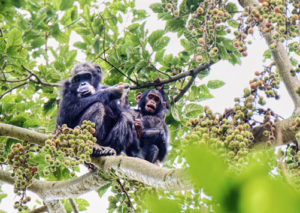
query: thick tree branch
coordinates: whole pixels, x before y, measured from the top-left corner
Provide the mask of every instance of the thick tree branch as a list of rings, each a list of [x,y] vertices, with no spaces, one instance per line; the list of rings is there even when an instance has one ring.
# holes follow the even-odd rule
[[[177,74],[178,75],[170,76],[170,77],[166,79],[162,79],[158,82],[145,82],[141,84],[132,86],[129,88],[133,90],[137,89],[148,88],[152,86],[158,86],[164,84],[165,84],[176,81],[180,79],[184,78],[188,76],[192,76],[197,73],[198,74],[202,71],[206,70],[208,68],[216,62],[208,62],[210,63],[205,63],[195,68],[188,71]]]
[[[275,124],[276,128],[275,129],[275,145],[280,145],[289,143],[293,141],[296,141],[295,136],[295,132],[291,129],[293,118],[294,117],[292,117],[276,122]],[[265,129],[263,126],[258,126],[254,128],[252,132],[255,139],[254,138],[254,143],[257,144],[264,143],[269,140],[268,137],[269,136],[264,136],[263,131],[264,133]]]
[[[136,180],[148,185],[158,188],[172,190],[181,190],[190,187],[188,179],[185,175],[184,171],[180,169],[168,169],[159,167],[142,159],[122,156],[113,156],[109,157],[92,158],[92,163],[96,165],[101,171],[109,173],[113,170],[120,177]],[[79,195],[95,189],[107,183],[107,180],[96,172],[90,172],[82,176],[72,180],[53,182],[34,181],[28,190],[34,191],[44,200],[49,200],[67,198],[77,196]],[[30,130],[6,124],[0,123],[0,135],[27,141],[34,144],[43,145],[45,140],[47,139],[47,135]],[[0,180],[13,184],[13,179],[5,172],[0,170]]]
[[[275,61],[281,77],[286,87],[288,92],[292,99],[295,107],[295,111],[300,112],[300,98],[296,91],[300,86],[300,83],[296,75],[293,77],[290,73],[292,66],[289,59],[288,55],[282,44],[283,43],[277,42],[277,46],[275,49],[271,49],[271,53],[274,60]],[[266,33],[264,33],[262,29],[263,29],[266,23],[263,21],[264,22],[260,23],[259,28],[262,33],[264,38],[269,46],[274,42],[275,42],[273,38],[272,37],[270,32]],[[240,3],[242,7],[252,7],[258,4],[256,0],[240,0],[239,3]]]
[[[44,134],[33,131],[23,128],[7,124],[1,123],[0,124],[0,136],[5,136],[14,138],[32,143],[43,146],[44,145],[44,141],[46,140],[48,136]]]

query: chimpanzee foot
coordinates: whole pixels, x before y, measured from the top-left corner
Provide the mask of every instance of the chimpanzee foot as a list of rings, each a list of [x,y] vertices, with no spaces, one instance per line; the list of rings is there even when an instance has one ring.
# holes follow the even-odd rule
[[[106,156],[116,155],[116,151],[113,148],[101,146],[97,144],[95,144],[93,148],[93,152],[91,156],[93,157],[97,157]]]

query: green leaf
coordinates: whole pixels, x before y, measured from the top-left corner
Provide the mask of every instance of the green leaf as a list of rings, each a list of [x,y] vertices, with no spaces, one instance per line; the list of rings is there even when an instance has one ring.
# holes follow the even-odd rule
[[[155,55],[155,62],[160,62],[163,58],[163,54],[164,56],[165,49],[160,49],[162,50],[157,51]]]
[[[153,195],[153,196],[148,197],[146,200],[146,204],[147,208],[149,211],[149,213],[162,213],[160,212],[169,213],[177,213],[182,212],[178,201],[164,198],[158,199],[158,197]]]
[[[220,157],[209,150],[207,146],[204,145],[200,146],[194,146],[190,147],[186,150],[184,154],[187,162],[190,166],[188,169],[188,171],[194,184],[199,188],[204,188],[204,192],[210,195],[217,195],[224,186],[226,182],[226,167],[224,161]]]
[[[153,3],[155,4],[151,4],[150,7],[154,13],[163,13],[163,8],[161,4],[162,3]]]
[[[60,6],[59,9],[62,10],[66,10],[72,7],[74,3],[75,0],[61,0]]]
[[[148,38],[149,43],[153,49],[154,46],[156,41],[160,39],[165,33],[165,31],[163,30],[157,30],[153,32],[152,32]]]
[[[85,50],[87,49],[87,44],[83,42],[76,42],[72,45],[74,45],[74,47],[76,47],[80,49]]]
[[[22,34],[18,29],[14,28],[8,32],[7,37],[7,48],[13,46],[21,45],[22,43]]]
[[[89,202],[87,200],[80,198],[74,198],[75,201],[80,212],[81,211],[87,210],[87,207],[90,206]]]
[[[228,3],[228,5],[227,3],[225,7],[226,9],[229,13],[233,13],[237,11],[238,9],[236,5],[237,4],[235,4],[231,2]]]
[[[185,107],[184,111],[186,116],[189,117],[195,117],[201,113],[203,112],[203,107],[201,105],[193,103],[189,103],[191,104],[187,104]]]
[[[180,113],[181,115],[179,108],[174,105],[172,105],[171,108],[171,113],[173,117],[176,121],[181,121],[181,118]]]
[[[225,83],[223,81],[217,80],[210,80],[209,82],[208,80],[207,87],[211,89],[216,89],[222,87]]]
[[[0,196],[0,204],[3,198],[4,199],[6,196],[7,198],[7,194],[3,193],[1,193]]]
[[[109,183],[101,187],[96,190],[100,198],[102,197],[109,188],[111,185],[111,183]]]
[[[184,27],[185,29],[185,24],[187,23],[183,20],[179,18],[174,18],[172,19],[167,21],[165,29],[168,31],[173,32],[177,32],[183,29]]]

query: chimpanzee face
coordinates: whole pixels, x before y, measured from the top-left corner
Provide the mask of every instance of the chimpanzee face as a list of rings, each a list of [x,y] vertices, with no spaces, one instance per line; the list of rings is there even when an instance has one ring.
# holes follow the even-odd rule
[[[161,102],[160,96],[157,93],[150,91],[147,95],[146,97],[145,110],[150,113],[155,113],[157,109]]]
[[[92,75],[89,73],[82,73],[77,75],[73,78],[71,83],[77,87],[77,93],[78,97],[86,97],[90,95],[95,94],[95,89],[93,85],[92,84]]]

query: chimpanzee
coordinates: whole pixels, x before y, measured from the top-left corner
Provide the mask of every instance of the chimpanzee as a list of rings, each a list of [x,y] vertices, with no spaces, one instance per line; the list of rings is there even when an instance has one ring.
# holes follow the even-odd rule
[[[164,115],[163,111],[166,109],[166,102],[164,102],[162,94],[157,90],[147,90],[143,93],[139,93],[135,96],[138,103],[138,110],[134,110],[132,113],[135,121],[134,122],[135,129],[140,142],[140,146],[142,150],[142,158],[150,162],[155,163],[157,160],[162,161],[167,154],[168,136],[168,130],[166,124],[162,115]]]
[[[94,122],[96,131],[95,136],[97,139],[97,143],[94,147],[92,155],[94,157],[106,155],[120,154],[123,150],[124,152],[129,145],[133,147],[132,150],[138,150],[138,144],[133,145],[134,140],[130,141],[123,138],[126,137],[127,130],[126,125],[128,122],[123,118],[123,114],[117,101],[128,88],[129,88],[127,84],[109,87],[98,84],[101,82],[102,75],[101,68],[98,66],[87,62],[79,64],[73,68],[70,80],[65,80],[62,87],[62,100],[60,104],[57,120],[57,125],[61,125],[65,124],[71,128],[81,124],[84,120],[88,120]],[[109,137],[111,129],[117,126],[118,132],[114,132],[115,136],[112,140],[107,140]],[[114,149],[107,148],[109,147]]]

